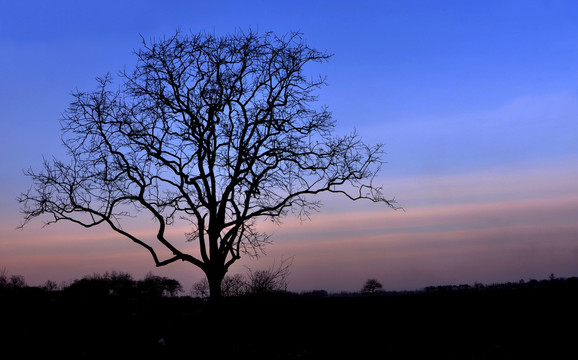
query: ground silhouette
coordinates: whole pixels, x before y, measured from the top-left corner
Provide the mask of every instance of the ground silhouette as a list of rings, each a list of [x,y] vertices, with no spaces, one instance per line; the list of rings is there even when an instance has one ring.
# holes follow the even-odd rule
[[[227,298],[217,304],[196,298],[183,296],[142,297],[110,295],[88,297],[62,291],[51,291],[30,287],[3,289],[0,293],[0,304],[3,312],[0,342],[2,351],[23,357],[57,356],[61,358],[146,358],[184,356],[202,359],[244,357],[255,359],[318,359],[378,357],[385,358],[412,358],[435,357],[449,359],[559,358],[573,349],[577,333],[575,326],[577,320],[578,278],[553,279],[490,285],[428,287],[422,291],[404,292],[381,292],[376,295],[348,294],[331,295],[323,291],[300,294],[281,292],[264,295]],[[226,322],[236,334],[233,342],[220,340],[219,331]]]

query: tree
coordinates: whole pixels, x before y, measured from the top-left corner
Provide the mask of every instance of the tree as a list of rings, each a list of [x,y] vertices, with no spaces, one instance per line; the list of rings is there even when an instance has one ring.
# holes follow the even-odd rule
[[[23,288],[27,286],[24,276],[20,275],[14,275],[8,276],[8,273],[4,267],[0,271],[0,289],[14,289]]]
[[[231,276],[226,275],[223,280],[221,288],[223,296],[238,296],[242,295],[246,293],[247,284],[245,279],[243,275],[239,274],[235,274]]]
[[[0,289],[7,288],[8,288],[9,281],[8,283],[8,277],[7,272],[5,268],[1,268],[3,269],[0,269]]]
[[[138,286],[142,294],[154,297],[160,297],[164,295],[171,296],[175,296],[177,293],[182,291],[182,286],[177,280],[159,276],[153,274],[149,272],[142,281],[139,282]]]
[[[247,281],[243,275],[239,274],[235,274],[231,276],[225,275],[221,284],[221,292],[222,296],[228,297],[239,296],[245,295],[248,291]],[[197,297],[204,298],[208,297],[209,293],[209,284],[206,278],[204,278],[199,281],[193,284],[192,289],[192,294]]]
[[[368,293],[372,294],[376,292],[378,289],[382,289],[383,287],[381,283],[378,280],[374,279],[368,279],[361,290],[362,293]]]
[[[201,298],[205,298],[208,297],[209,293],[209,286],[207,278],[203,278],[198,282],[193,284],[192,290],[192,294],[196,296]]]
[[[288,286],[287,279],[290,272],[290,268],[292,264],[292,259],[282,259],[279,265],[272,264],[268,269],[254,271],[248,269],[247,291],[252,294],[263,294],[286,291]]]
[[[37,216],[47,215],[47,224],[68,220],[88,228],[103,224],[149,251],[157,267],[180,261],[188,262],[202,269],[208,280],[212,299],[221,297],[221,283],[230,266],[244,254],[258,255],[271,236],[256,229],[259,218],[277,221],[290,212],[305,219],[321,205],[314,195],[322,193],[342,194],[353,200],[366,199],[394,207],[394,201],[385,199],[373,181],[382,163],[382,145],[366,145],[355,132],[341,136],[333,135],[335,123],[326,107],[316,107],[316,90],[325,84],[325,79],[307,77],[304,70],[307,64],[327,61],[331,55],[309,47],[299,32],[278,36],[272,33],[240,32],[220,37],[203,33],[186,35],[178,30],[173,36],[143,43],[143,48],[135,53],[137,60],[134,70],[119,73],[122,84],[115,89],[111,74],[98,78],[96,91],[76,91],[61,121],[63,140],[70,161],[46,160],[41,171],[25,171],[34,184],[19,197],[24,215],[23,226]],[[137,213],[140,218],[147,216],[154,221],[154,239],[142,235],[142,228],[132,232],[129,225]],[[190,229],[179,238],[168,229],[184,225]],[[193,253],[183,240],[198,242],[198,251]]]
[[[125,297],[134,294],[135,282],[130,274],[122,272],[113,271],[111,272],[106,272],[103,274],[94,273],[94,274],[85,276],[72,282],[66,289],[68,292],[83,296],[96,297],[102,297],[112,295]]]
[[[24,276],[20,275],[12,275],[10,278],[9,282],[9,286],[12,288],[23,288],[27,286]]]
[[[41,288],[47,291],[54,291],[58,290],[58,284],[55,282],[51,280],[47,280],[43,286]]]

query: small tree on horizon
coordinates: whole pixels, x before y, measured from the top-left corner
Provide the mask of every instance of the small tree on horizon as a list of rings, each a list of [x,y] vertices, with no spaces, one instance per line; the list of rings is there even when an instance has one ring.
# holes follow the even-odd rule
[[[47,280],[41,288],[47,291],[55,291],[59,289],[59,287],[57,283],[56,282],[51,280]]]
[[[72,102],[61,120],[63,139],[70,160],[46,160],[41,171],[27,170],[34,185],[19,197],[24,217],[23,226],[38,216],[48,215],[46,224],[69,221],[88,228],[103,224],[148,251],[157,267],[180,261],[191,263],[206,274],[212,299],[221,297],[221,284],[231,265],[246,254],[256,256],[270,240],[270,235],[257,230],[258,219],[277,221],[290,213],[306,218],[321,206],[315,195],[325,193],[341,194],[352,200],[365,199],[395,208],[393,200],[386,199],[373,181],[381,166],[382,145],[366,145],[355,132],[344,135],[334,135],[335,123],[329,111],[323,106],[315,107],[316,90],[325,85],[325,79],[306,76],[305,67],[312,63],[324,63],[332,56],[308,46],[299,32],[278,36],[272,33],[240,32],[220,37],[204,33],[186,35],[178,31],[172,36],[148,42],[143,39],[143,48],[136,52],[137,64],[133,70],[120,72],[121,84],[114,87],[111,74],[100,77],[95,91],[74,91]],[[132,229],[130,225],[135,217],[149,219],[155,228],[147,237],[138,225]],[[169,230],[188,226],[185,234]],[[196,242],[198,251],[191,251],[191,242]]]
[[[368,279],[361,290],[362,293],[367,293],[372,294],[379,290],[383,288],[383,286],[378,280],[374,279]]]
[[[288,283],[288,279],[293,258],[282,259],[278,265],[274,263],[267,268],[262,270],[256,270],[254,271],[248,267],[247,282],[247,292],[256,295],[287,291]]]
[[[202,298],[207,298],[209,295],[209,286],[207,278],[203,278],[199,281],[193,284],[191,292],[193,296],[199,297]]]
[[[9,276],[5,268],[1,268],[0,271],[0,289],[4,288],[5,289],[15,289],[27,287],[26,281],[24,276],[15,274]]]
[[[244,295],[247,291],[247,284],[244,276],[240,274],[235,274],[231,276],[226,275],[223,280],[222,285],[222,292],[223,296],[237,296]]]

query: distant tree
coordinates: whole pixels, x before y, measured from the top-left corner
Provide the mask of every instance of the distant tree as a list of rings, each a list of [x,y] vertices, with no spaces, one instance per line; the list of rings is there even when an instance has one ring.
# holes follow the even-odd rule
[[[113,271],[110,273],[106,272],[103,276],[103,280],[108,284],[108,290],[109,294],[113,295],[124,296],[130,296],[134,295],[135,291],[135,281],[130,273]]]
[[[164,292],[167,295],[172,297],[177,295],[178,293],[183,291],[182,286],[177,280],[169,278],[165,278],[163,282]]]
[[[1,268],[3,269],[0,269],[0,289],[9,287],[8,286],[8,277],[7,272],[5,268]]]
[[[247,282],[245,277],[241,274],[235,274],[231,276],[227,275],[223,279],[221,286],[221,292],[223,297],[239,296],[243,295],[247,293]],[[193,295],[199,297],[204,298],[208,297],[209,293],[209,285],[207,279],[203,278],[198,282],[193,284],[192,291]]]
[[[27,286],[24,276],[20,275],[11,275],[9,281],[9,287],[14,288],[22,288]]]
[[[20,275],[9,275],[5,268],[1,268],[0,271],[0,289],[4,288],[5,289],[13,289],[22,288],[27,286],[24,276]]]
[[[92,275],[88,275],[76,280],[72,281],[68,287],[64,289],[67,293],[85,297],[101,297],[109,295],[109,283],[98,274],[94,274]]]
[[[193,295],[194,295],[201,298],[205,298],[209,296],[209,284],[207,279],[203,278],[198,282],[193,284],[193,288],[192,289]]]
[[[286,291],[288,285],[287,280],[290,273],[290,268],[292,264],[292,259],[282,259],[278,266],[274,262],[268,269],[253,271],[249,269],[247,284],[247,291],[252,294],[263,294],[275,292]]]
[[[69,285],[64,288],[67,292],[85,296],[99,297],[112,295],[110,296],[132,297],[138,294],[150,297],[175,296],[182,291],[182,286],[177,280],[148,273],[143,280],[135,281],[131,275],[127,273],[114,271],[101,274],[96,273],[74,281]]]
[[[362,293],[368,293],[372,294],[376,292],[378,290],[383,288],[382,284],[378,281],[375,279],[368,279],[361,290]]]
[[[474,288],[477,290],[482,290],[486,287],[485,286],[484,284],[477,281],[475,281],[474,284]],[[524,280],[519,280],[523,283]]]
[[[326,107],[315,108],[316,90],[326,84],[324,79],[307,76],[304,70],[307,64],[327,61],[331,55],[309,47],[298,32],[276,37],[273,33],[259,34],[251,31],[219,37],[205,33],[186,35],[178,32],[173,36],[150,42],[143,41],[143,49],[136,52],[137,62],[134,70],[120,73],[123,83],[113,88],[111,75],[100,77],[95,91],[77,91],[61,122],[63,139],[70,161],[45,161],[42,171],[26,171],[34,185],[19,197],[24,215],[23,226],[37,216],[48,215],[47,224],[68,220],[88,228],[103,224],[149,251],[157,267],[180,261],[188,262],[202,269],[208,280],[211,297],[220,298],[222,280],[232,264],[244,254],[257,255],[270,240],[270,236],[257,230],[257,219],[277,220],[291,212],[302,218],[319,209],[319,201],[313,196],[323,193],[341,194],[353,200],[365,199],[395,208],[394,201],[386,199],[373,181],[382,164],[382,145],[366,145],[356,133],[337,136],[333,134],[335,123]],[[167,230],[178,223],[190,226],[185,240],[198,242],[198,254],[185,252],[189,247]],[[156,228],[151,237],[143,236],[141,227],[133,231],[130,226],[136,214],[153,220]],[[169,252],[163,259],[157,245]]]
[[[139,282],[138,286],[143,294],[150,296],[156,297],[167,296],[175,296],[177,293],[182,291],[182,287],[180,283],[176,280],[165,277],[158,276],[148,272],[144,279]]]
[[[162,281],[160,277],[149,272],[145,275],[144,279],[138,281],[137,286],[140,294],[150,297],[162,297],[164,290],[161,284]]]
[[[222,296],[239,296],[245,294],[247,291],[247,284],[246,280],[244,276],[240,274],[235,274],[231,276],[225,276],[222,283]]]
[[[47,280],[41,288],[47,291],[53,291],[58,290],[58,284],[55,282],[51,280]]]

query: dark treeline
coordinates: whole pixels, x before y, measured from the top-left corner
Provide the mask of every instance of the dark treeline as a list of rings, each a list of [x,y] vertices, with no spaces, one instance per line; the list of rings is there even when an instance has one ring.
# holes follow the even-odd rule
[[[183,291],[181,284],[176,280],[151,274],[147,274],[143,280],[134,280],[130,274],[121,272],[112,272],[102,275],[96,274],[82,278],[71,283],[64,291],[75,294],[92,296],[99,295],[103,296],[107,295],[128,297],[143,296],[151,297],[174,296]]]
[[[575,325],[578,320],[578,278],[557,278],[490,284],[433,286],[413,291],[390,291],[382,290],[332,294],[324,290],[295,293],[274,287],[272,292],[246,293],[225,297],[218,306],[197,296],[190,296],[173,280],[149,274],[143,280],[135,280],[127,273],[115,272],[86,276],[63,286],[29,287],[22,276],[9,276],[0,272],[0,304],[3,325],[0,329],[0,348],[25,358],[56,356],[60,358],[166,358],[181,356],[210,359],[239,358],[263,359],[408,358],[481,359],[558,358],[575,348],[575,340],[578,335]],[[263,280],[262,273],[255,278]]]
[[[8,276],[4,270],[0,275],[0,295],[13,294],[29,294],[45,292],[58,293],[65,295],[80,297],[103,297],[107,296],[120,297],[152,297],[175,296],[183,291],[182,285],[177,280],[165,277],[158,276],[151,273],[147,274],[144,279],[135,280],[130,273],[113,271],[102,274],[97,273],[77,279],[67,284],[58,285],[53,281],[49,280],[42,286],[37,287],[27,286],[24,276],[18,275],[14,275]]]
[[[464,293],[487,292],[520,292],[537,290],[541,289],[548,290],[565,289],[578,291],[578,277],[562,278],[556,278],[552,273],[548,279],[541,280],[531,279],[527,281],[523,280],[516,282],[511,282],[488,284],[476,283],[473,285],[465,284],[457,285],[429,286],[419,292],[431,293]]]
[[[239,274],[225,277],[223,284],[223,295],[230,298],[243,296],[268,295],[311,298],[328,297],[418,295],[423,294],[462,294],[492,292],[525,292],[537,290],[565,290],[578,292],[578,277],[563,278],[555,277],[553,273],[546,279],[538,280],[534,279],[512,282],[485,284],[476,282],[472,285],[468,284],[428,286],[422,289],[399,291],[390,291],[382,289],[379,283],[379,288],[368,291],[366,286],[357,292],[347,292],[331,293],[322,289],[305,291],[298,293],[287,290],[286,271],[280,277],[278,272],[272,268],[261,271],[251,272],[246,276]],[[131,274],[119,271],[106,272],[102,274],[96,273],[60,285],[49,279],[41,286],[29,286],[22,275],[9,275],[3,269],[0,273],[0,295],[11,293],[28,294],[44,292],[56,292],[73,296],[96,297],[110,296],[115,297],[171,297],[180,296],[200,298],[208,298],[208,283],[204,280],[193,284],[190,291],[186,291],[177,280],[148,273],[142,280],[135,280]],[[377,280],[369,278],[368,283]]]

